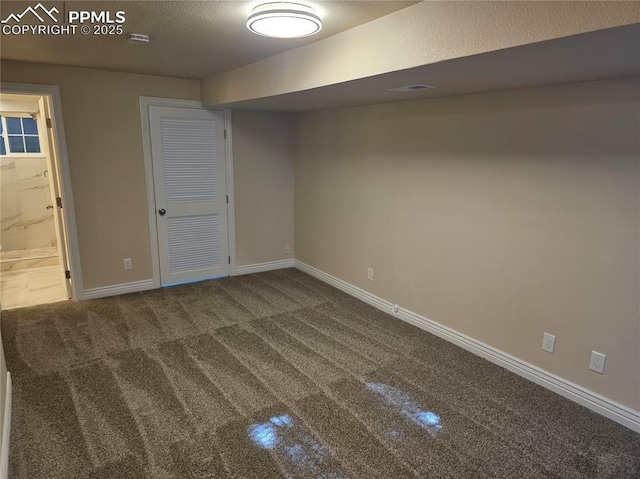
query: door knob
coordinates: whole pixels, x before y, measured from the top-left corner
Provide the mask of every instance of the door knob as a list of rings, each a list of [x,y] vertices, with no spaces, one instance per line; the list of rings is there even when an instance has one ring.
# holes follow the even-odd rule
[[[158,211],[159,215],[164,216],[166,214],[166,210],[164,209],[159,209]]]

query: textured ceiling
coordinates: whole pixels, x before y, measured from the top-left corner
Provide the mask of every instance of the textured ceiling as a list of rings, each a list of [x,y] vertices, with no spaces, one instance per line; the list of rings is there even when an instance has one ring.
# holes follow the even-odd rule
[[[301,46],[354,27],[416,3],[416,1],[323,1],[307,2],[316,8],[323,19],[324,27],[320,34],[308,38],[287,40],[264,38],[251,33],[245,28],[246,16],[259,1],[90,1],[42,2],[49,8],[55,5],[61,12],[70,10],[107,11],[114,13],[119,10],[126,12],[124,33],[141,33],[149,35],[152,41],[146,45],[131,44],[123,35],[3,35],[0,44],[0,56],[4,59],[96,68],[111,70],[198,79],[237,68],[287,50]],[[10,13],[18,13],[37,2],[12,2],[3,0],[0,4],[0,14],[4,20]]]
[[[236,108],[295,111],[315,110],[424,99],[475,93],[535,87],[557,84],[627,77],[640,77],[640,24],[633,24],[510,48],[451,60],[296,92],[220,105]],[[416,84],[430,84],[436,88],[402,93],[390,91],[388,89]]]

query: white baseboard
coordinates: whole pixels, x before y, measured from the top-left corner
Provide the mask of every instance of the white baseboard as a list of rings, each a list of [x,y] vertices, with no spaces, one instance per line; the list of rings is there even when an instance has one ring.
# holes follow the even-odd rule
[[[294,267],[294,259],[288,259],[286,260],[282,260],[255,264],[242,266],[236,266],[234,276],[236,276],[274,270]]]
[[[156,288],[152,279],[139,281],[115,285],[84,290],[84,294],[83,299],[93,299],[113,296],[149,290]]]
[[[113,296],[130,293],[144,291],[156,288],[152,279],[140,281],[96,288],[84,290],[83,299],[93,299]],[[294,259],[289,259],[242,266],[237,266],[235,272],[235,276],[241,275],[294,267]]]
[[[295,267],[300,270],[323,281],[391,315],[440,337],[546,388],[559,394],[636,432],[640,432],[640,413],[627,407],[524,361],[452,329],[413,312],[400,308],[396,314],[393,310],[393,304],[372,294],[331,275],[295,259]]]
[[[3,421],[2,439],[1,443],[2,447],[0,451],[0,479],[8,479],[9,453],[10,431],[12,412],[12,386],[11,375],[7,371],[6,380],[5,405]]]

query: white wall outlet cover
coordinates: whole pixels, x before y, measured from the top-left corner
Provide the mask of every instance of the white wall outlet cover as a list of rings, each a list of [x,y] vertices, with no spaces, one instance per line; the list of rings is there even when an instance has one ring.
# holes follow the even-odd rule
[[[545,332],[543,336],[542,347],[542,349],[548,352],[553,354],[555,349],[555,344],[556,336]]]
[[[393,311],[394,313],[398,313],[400,309],[399,305],[397,304],[393,304]]]
[[[132,267],[132,262],[131,258],[125,258],[123,261],[125,271],[126,270],[131,270],[133,266]]]
[[[590,364],[590,369],[603,375],[605,366],[606,359],[606,355],[592,350]]]

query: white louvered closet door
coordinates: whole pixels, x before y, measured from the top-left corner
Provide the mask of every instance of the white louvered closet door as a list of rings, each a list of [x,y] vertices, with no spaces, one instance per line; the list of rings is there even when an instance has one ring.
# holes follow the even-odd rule
[[[229,275],[224,126],[224,111],[149,106],[149,112],[156,208],[161,282],[162,286]]]

